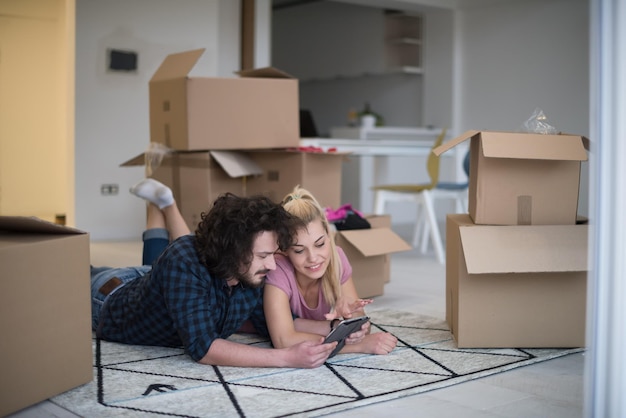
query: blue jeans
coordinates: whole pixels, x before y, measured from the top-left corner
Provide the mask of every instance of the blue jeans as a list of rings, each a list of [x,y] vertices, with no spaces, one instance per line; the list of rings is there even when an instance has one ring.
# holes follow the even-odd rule
[[[150,272],[152,264],[165,249],[169,244],[169,235],[166,229],[158,228],[145,230],[142,238],[144,243],[143,248],[142,266],[118,268],[108,267],[95,267],[91,266],[91,270],[90,274],[91,278],[92,322],[92,329],[96,331],[99,321],[99,317],[100,311],[106,299],[118,290],[125,284]],[[99,289],[115,276],[123,283],[107,295],[100,293]]]

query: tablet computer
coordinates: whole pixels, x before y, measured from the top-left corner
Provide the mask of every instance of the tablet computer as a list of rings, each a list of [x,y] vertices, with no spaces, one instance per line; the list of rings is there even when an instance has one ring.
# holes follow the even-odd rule
[[[341,321],[325,338],[324,343],[327,343],[337,341],[338,343],[334,350],[330,353],[329,358],[332,357],[340,351],[344,347],[346,338],[351,334],[359,330],[363,324],[369,320],[369,316],[361,316],[363,317],[352,318]]]

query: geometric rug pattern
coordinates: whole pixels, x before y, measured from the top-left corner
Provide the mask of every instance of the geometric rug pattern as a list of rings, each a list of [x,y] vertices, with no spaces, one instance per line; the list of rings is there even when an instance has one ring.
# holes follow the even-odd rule
[[[313,417],[432,390],[577,352],[584,349],[458,349],[445,322],[440,319],[404,312],[385,310],[370,310],[372,332],[385,331],[393,333],[398,339],[398,347],[387,356],[360,354],[338,354],[317,369],[245,368],[201,365],[192,361],[181,349],[117,344],[94,339],[94,381],[52,398],[52,402],[83,417],[148,417],[152,416],[175,417]],[[236,334],[230,340],[269,348],[269,340],[250,335]]]

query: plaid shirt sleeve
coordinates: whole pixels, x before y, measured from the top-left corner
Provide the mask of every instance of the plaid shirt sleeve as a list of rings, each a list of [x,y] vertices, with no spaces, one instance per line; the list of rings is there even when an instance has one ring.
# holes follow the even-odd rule
[[[220,332],[219,325],[223,319],[222,304],[211,279],[199,263],[193,263],[189,260],[191,253],[187,245],[181,245],[170,249],[160,257],[153,267],[152,276],[160,287],[159,292],[162,296],[165,308],[183,345],[192,358],[197,361],[205,355],[213,340],[219,337]]]
[[[154,264],[150,275],[136,280],[121,288],[105,306],[107,311],[101,318],[102,326],[101,338],[132,344],[183,346],[188,354],[196,361],[205,356],[215,338],[227,338],[239,329],[248,318],[257,326],[265,329],[264,318],[258,315],[260,304],[262,313],[262,290],[236,287],[231,291],[224,280],[211,277],[205,267],[200,264],[193,243],[194,237],[190,235],[180,238],[170,245]]]
[[[263,300],[264,299],[260,298],[254,310],[251,315],[250,319],[256,330],[260,335],[265,337],[269,337],[269,333],[266,322],[263,306]]]

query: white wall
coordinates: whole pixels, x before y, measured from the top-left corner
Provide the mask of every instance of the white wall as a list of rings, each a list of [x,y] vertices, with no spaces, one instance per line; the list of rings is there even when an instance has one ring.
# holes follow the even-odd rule
[[[459,120],[459,129],[491,129],[508,130],[517,129],[536,107],[542,108],[554,126],[563,131],[588,135],[589,129],[588,117],[589,101],[589,8],[587,0],[529,0],[522,2],[510,2],[500,5],[459,11],[459,30],[457,38],[460,54],[457,70],[461,73]]]
[[[300,106],[311,110],[321,136],[328,136],[331,128],[335,126],[345,126],[348,122],[348,114],[351,109],[361,111],[367,101],[372,109],[383,116],[387,126],[447,126],[451,125],[452,67],[452,12],[448,10],[423,8],[419,11],[425,16],[423,34],[423,58],[426,63],[423,75],[386,73],[386,58],[385,19],[383,7],[370,7],[338,2],[318,2],[281,9],[274,12],[272,26],[272,65],[291,73],[300,80]]]
[[[517,130],[538,106],[546,113],[550,123],[560,131],[589,136],[589,0],[530,0],[522,2],[511,2],[479,8],[463,10],[458,13],[457,31],[458,52],[456,68],[459,84],[456,93],[456,130],[462,132],[468,129]],[[580,214],[588,215],[588,164],[584,162],[579,209]]]
[[[451,128],[453,121],[453,94],[454,86],[453,82],[454,66],[454,12],[446,9],[428,8],[423,11],[424,23],[423,60],[424,64],[422,110],[422,126],[444,127]]]
[[[451,127],[452,122],[453,62],[453,11],[449,9],[416,6],[407,2],[396,3],[400,10],[422,16],[422,74],[387,73],[386,56],[385,10],[393,5],[388,2],[356,2],[333,1],[305,4],[275,11],[273,15],[272,64],[300,78],[300,106],[312,111],[320,136],[329,136],[331,127],[347,125],[349,110],[361,110],[367,102],[374,111],[382,115],[386,126],[416,127],[420,126]],[[396,157],[378,160],[379,167],[386,166],[389,170],[382,170],[378,179],[381,183],[414,182],[429,182],[425,166],[426,157]],[[416,209],[411,205],[390,203],[387,209],[395,223],[414,222]],[[358,158],[344,165],[344,186],[354,184],[351,179],[357,176]],[[452,165],[444,161],[442,180],[454,181]],[[350,189],[344,189],[342,196],[344,203],[357,204]],[[367,207],[360,207],[365,211],[372,210]]]
[[[449,127],[451,136],[469,129],[517,130],[537,106],[541,107],[555,126],[562,131],[588,136],[589,86],[589,28],[588,0],[539,0],[511,1],[472,1],[473,6],[456,9],[429,7],[412,8],[405,0],[407,10],[418,11],[424,15],[424,74],[418,77],[419,83],[385,95],[391,99],[372,103],[386,118],[389,125]],[[274,63],[296,73],[308,71],[328,72],[337,53],[318,47],[329,44],[329,38],[339,45],[365,38],[371,43],[371,50],[377,52],[379,35],[372,38],[361,36],[363,26],[373,26],[374,8],[329,2],[293,7],[274,14],[285,16],[273,26],[284,32],[274,42]],[[361,104],[350,100],[376,96],[381,86],[391,91],[401,84],[388,77],[353,78],[301,84],[301,103],[313,109],[323,135],[329,126],[344,124],[347,108]],[[299,34],[303,26],[302,20],[324,21],[324,15],[333,11],[341,15],[351,31],[342,34],[330,23],[322,31],[309,33],[304,46],[294,50]],[[386,182],[405,182],[415,160],[406,161],[396,158],[392,164],[396,175],[387,177]],[[413,222],[415,216],[412,208],[403,203],[388,207],[395,223]],[[585,162],[581,184],[580,211],[585,216],[588,212],[588,168]],[[362,57],[363,48],[353,49],[352,63],[373,67]],[[313,54],[319,64],[312,66],[305,54]],[[446,208],[442,207],[439,215],[443,223]],[[428,181],[424,169],[423,177],[412,181]],[[372,5],[382,6],[381,2],[367,1]],[[370,29],[370,33],[378,34],[376,29]]]
[[[120,239],[137,239],[144,228],[145,220],[144,202],[128,193],[128,188],[145,176],[142,168],[119,168],[121,163],[143,152],[149,146],[148,81],[167,54],[198,48],[207,49],[192,74],[211,76],[232,76],[239,66],[239,3],[229,0],[187,0],[180,2],[165,0],[77,0],[76,13],[76,227],[89,231],[93,240]],[[106,71],[106,48],[130,49],[138,53],[138,71],[133,73],[111,72]],[[101,184],[119,184],[119,195],[103,196],[100,192]]]
[[[117,167],[120,163],[144,150],[149,142],[148,113],[148,80],[166,54],[194,48],[207,47],[206,57],[197,72],[203,75],[224,75],[238,67],[238,32],[227,28],[238,27],[238,2],[227,0],[185,0],[185,6],[165,0],[112,0],[104,2],[93,0],[77,0],[76,62],[76,227],[90,231],[93,239],[136,239],[142,231],[144,222],[143,203],[127,193],[128,188],[143,176],[143,169]],[[450,68],[430,68],[424,76],[425,110],[432,103],[438,111],[423,111],[432,118],[446,111],[447,100],[453,103],[453,133],[470,129],[516,129],[536,106],[542,107],[557,128],[571,133],[588,134],[589,87],[588,66],[588,0],[524,0],[455,11],[454,77],[444,75]],[[111,74],[105,72],[105,51],[107,47],[130,48],[139,51],[139,71],[135,74]],[[99,195],[102,183],[119,183],[120,195],[111,197]],[[588,184],[584,175],[581,212],[585,213]],[[443,26],[452,16],[444,10],[436,22]],[[428,77],[440,79],[436,84],[427,84]],[[426,53],[443,53],[444,47]]]

